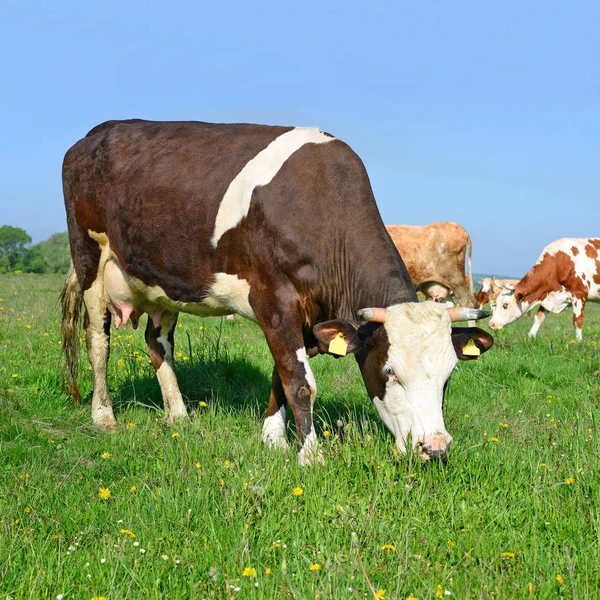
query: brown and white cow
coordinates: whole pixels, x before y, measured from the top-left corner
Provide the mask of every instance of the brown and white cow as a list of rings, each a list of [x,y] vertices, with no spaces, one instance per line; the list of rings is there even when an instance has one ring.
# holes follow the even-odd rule
[[[316,129],[239,124],[212,124],[196,122],[152,122],[136,120],[100,124],[68,151],[63,164],[63,181],[73,267],[62,293],[64,348],[70,389],[75,401],[79,396],[76,383],[78,312],[85,303],[88,356],[93,370],[92,418],[97,426],[113,430],[116,426],[106,380],[111,318],[117,327],[148,313],[146,340],[162,392],[167,422],[187,415],[173,368],[174,329],[179,311],[201,316],[239,314],[260,324],[275,362],[270,400],[261,438],[270,446],[287,447],[285,436],[286,405],[292,406],[299,440],[299,460],[302,464],[321,460],[312,419],[317,386],[307,359],[319,353],[355,354],[369,394],[402,453],[410,442],[426,458],[444,458],[453,440],[443,424],[442,405],[445,385],[458,359],[469,360],[492,347],[492,337],[479,328],[451,329],[451,319],[481,318],[489,314],[475,309],[448,309],[430,302],[418,303],[408,272],[380,217],[363,162],[346,144]]]
[[[570,305],[573,305],[573,320],[577,340],[581,342],[584,316],[584,308],[587,301],[600,301],[600,238],[563,238],[552,243],[545,248],[533,268],[514,286],[505,286],[497,300],[493,316],[489,324],[492,329],[497,330],[512,323],[535,307],[539,307],[534,319],[534,323],[529,333],[529,337],[535,337],[542,322],[548,312],[560,313]]]
[[[517,279],[501,279],[487,277],[477,281],[482,286],[479,291],[476,298],[477,308],[482,308],[488,301],[493,312],[495,306],[497,297],[499,296],[504,286],[514,286],[520,281]]]
[[[386,225],[387,229],[403,259],[416,289],[424,294],[426,298],[439,302],[446,301],[449,294],[454,295],[461,305],[472,307],[476,305],[471,273],[471,264],[472,244],[469,234],[461,225],[451,222],[436,222],[425,226],[397,225]],[[465,261],[467,257],[468,273],[465,275]]]

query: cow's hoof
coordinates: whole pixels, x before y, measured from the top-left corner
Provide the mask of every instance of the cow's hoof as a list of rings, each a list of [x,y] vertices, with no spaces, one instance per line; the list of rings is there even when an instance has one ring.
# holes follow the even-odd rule
[[[181,409],[175,410],[171,410],[167,415],[165,412],[165,420],[168,425],[172,425],[178,421],[187,420],[188,418],[188,414],[185,406],[182,406]]]
[[[274,449],[284,450],[288,450],[289,446],[287,441],[284,435],[277,435],[270,433],[262,436],[262,442],[268,447]]]
[[[94,427],[98,430],[102,432],[108,433],[112,433],[116,432],[117,428],[117,422],[113,416],[105,416],[94,419]]]
[[[305,447],[301,448],[298,454],[298,464],[301,466],[316,466],[325,464],[325,460],[322,452],[318,446],[312,444],[308,447],[304,446]]]

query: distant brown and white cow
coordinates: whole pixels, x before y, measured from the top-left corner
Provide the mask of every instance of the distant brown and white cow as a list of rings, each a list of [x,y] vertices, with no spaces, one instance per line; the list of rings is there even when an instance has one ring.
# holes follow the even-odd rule
[[[520,281],[517,279],[500,279],[487,277],[477,282],[482,286],[477,295],[476,301],[477,303],[477,308],[482,308],[485,304],[489,302],[493,312],[496,302],[496,300],[505,285],[515,285]]]
[[[320,460],[313,419],[316,384],[308,359],[320,353],[355,354],[369,395],[403,453],[409,440],[423,457],[444,459],[453,439],[445,428],[442,411],[444,388],[458,358],[469,361],[492,346],[492,337],[479,328],[451,329],[451,319],[482,318],[488,314],[474,309],[447,309],[431,302],[419,303],[407,270],[380,217],[363,162],[346,144],[316,129],[239,124],[228,125],[193,122],[153,122],[134,120],[100,124],[68,151],[63,164],[63,182],[73,266],[62,293],[63,340],[70,390],[77,400],[76,372],[78,343],[77,316],[84,302],[88,354],[93,374],[92,420],[107,430],[117,427],[106,382],[111,318],[117,327],[148,313],[146,340],[162,392],[167,422],[188,415],[173,370],[174,329],[179,311],[205,317],[237,313],[260,324],[275,362],[270,399],[261,438],[269,445],[286,448],[286,405],[293,409],[299,443],[299,461],[303,464]]]
[[[570,305],[573,305],[573,320],[577,340],[581,341],[584,316],[584,308],[587,301],[600,301],[600,238],[563,238],[552,243],[545,248],[533,268],[514,286],[505,286],[497,300],[493,316],[489,324],[492,329],[498,330],[510,324],[535,307],[540,307],[534,318],[534,323],[529,333],[529,337],[535,337],[542,322],[548,312],[560,313]]]
[[[449,294],[453,294],[462,306],[474,307],[476,303],[471,274],[471,264],[472,244],[469,234],[461,225],[451,222],[436,222],[425,226],[395,225],[387,225],[388,230],[405,263],[416,289],[435,302],[445,302]],[[469,273],[465,274],[465,261],[467,257]]]

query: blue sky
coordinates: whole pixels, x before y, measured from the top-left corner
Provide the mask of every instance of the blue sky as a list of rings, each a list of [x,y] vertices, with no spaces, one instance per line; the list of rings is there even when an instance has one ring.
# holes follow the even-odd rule
[[[0,223],[25,228],[36,242],[66,228],[60,177],[63,153],[98,122],[117,118],[179,119],[317,126],[348,142],[365,161],[383,218],[388,223],[423,224],[439,220],[458,221],[473,236],[473,271],[520,276],[530,268],[546,244],[561,237],[600,236],[600,4],[596,2],[453,2],[338,2],[158,2],[40,2],[6,0],[0,4],[0,109],[3,119],[0,147]]]

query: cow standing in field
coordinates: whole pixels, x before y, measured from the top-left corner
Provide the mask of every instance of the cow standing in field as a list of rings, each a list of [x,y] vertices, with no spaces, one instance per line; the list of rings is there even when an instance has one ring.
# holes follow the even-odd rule
[[[471,274],[471,264],[472,244],[469,234],[461,225],[451,222],[438,222],[423,226],[397,225],[388,225],[387,229],[401,255],[416,289],[424,294],[427,299],[432,299],[436,302],[444,302],[449,294],[453,294],[462,306],[474,307],[476,303]],[[465,274],[465,261],[466,257],[468,261],[468,274]]]
[[[504,286],[514,286],[520,281],[516,279],[500,279],[487,277],[477,282],[482,286],[477,295],[476,302],[478,308],[482,308],[488,301],[493,312],[495,307],[497,298],[500,294]]]
[[[145,337],[162,392],[167,422],[187,415],[173,368],[174,329],[179,311],[205,317],[237,313],[260,324],[275,362],[270,400],[261,438],[270,446],[287,447],[285,436],[286,405],[293,409],[299,443],[299,461],[303,464],[320,460],[313,420],[316,385],[308,359],[318,353],[355,354],[369,395],[403,453],[410,438],[423,457],[444,459],[452,441],[443,421],[442,404],[445,385],[458,359],[469,360],[492,347],[492,337],[479,328],[451,329],[451,319],[482,318],[488,314],[474,309],[448,309],[430,302],[419,304],[407,271],[381,220],[364,166],[358,156],[344,143],[316,129],[239,124],[214,124],[195,122],[152,122],[137,120],[108,122],[93,129],[67,152],[63,166],[63,181],[73,267],[62,290],[63,341],[71,394],[77,399],[76,373],[78,341],[77,316],[84,301],[88,356],[93,370],[92,418],[97,426],[113,430],[116,426],[106,380],[111,319],[117,328],[148,313]]]
[[[505,286],[498,298],[489,326],[496,331],[510,324],[535,307],[539,307],[534,319],[534,323],[529,333],[529,337],[535,337],[540,326],[548,312],[560,313],[570,305],[573,305],[573,320],[577,340],[581,342],[585,303],[589,301],[600,301],[600,238],[564,238],[547,245],[533,268],[514,286]]]

